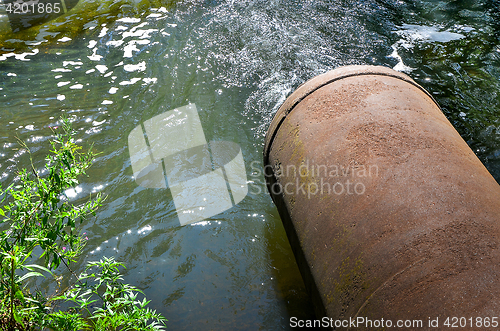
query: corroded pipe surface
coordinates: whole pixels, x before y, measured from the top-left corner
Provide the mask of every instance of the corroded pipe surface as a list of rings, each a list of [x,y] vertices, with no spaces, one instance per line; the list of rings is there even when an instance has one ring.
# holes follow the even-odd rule
[[[309,289],[319,318],[326,316],[335,320],[354,318],[391,321],[393,328],[398,320],[421,320],[422,327],[415,325],[409,329],[446,329],[446,318],[466,317],[468,330],[482,329],[475,318],[500,317],[500,187],[446,118],[432,97],[409,77],[388,68],[369,66],[349,66],[340,68],[314,78],[301,86],[287,99],[273,119],[266,137],[264,160],[267,185],[280,214],[305,282]],[[358,324],[356,330],[371,329],[368,324]]]

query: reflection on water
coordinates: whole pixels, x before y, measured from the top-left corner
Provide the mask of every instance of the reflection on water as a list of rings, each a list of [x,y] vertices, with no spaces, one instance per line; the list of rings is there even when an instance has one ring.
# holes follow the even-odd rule
[[[153,307],[169,318],[169,327],[174,330],[249,329],[277,330],[289,329],[289,316],[312,317],[312,311],[279,218],[264,186],[255,181],[252,186],[261,185],[262,194],[249,194],[236,206],[202,222],[180,227],[173,196],[168,189],[149,189],[138,186],[134,179],[127,137],[133,129],[168,110],[195,102],[206,141],[230,141],[240,146],[248,178],[253,170],[249,165],[254,161],[261,162],[264,135],[273,114],[288,95],[303,82],[317,74],[346,64],[380,64],[405,70],[434,95],[450,120],[496,178],[500,179],[499,115],[500,111],[498,7],[494,1],[339,1],[221,1],[184,1],[170,7],[161,3],[144,12],[130,10],[118,1],[107,12],[89,21],[87,16],[71,17],[76,30],[59,25],[61,32],[47,38],[57,24],[20,37],[16,50],[0,44],[0,175],[2,185],[12,182],[17,169],[28,164],[27,155],[19,147],[15,137],[23,138],[31,147],[37,165],[43,162],[51,132],[62,113],[70,118],[84,147],[94,143],[94,150],[101,152],[84,183],[66,194],[77,203],[92,193],[101,192],[109,196],[95,218],[83,226],[89,240],[83,260],[93,260],[105,255],[113,255],[128,265],[126,280],[144,289]]]

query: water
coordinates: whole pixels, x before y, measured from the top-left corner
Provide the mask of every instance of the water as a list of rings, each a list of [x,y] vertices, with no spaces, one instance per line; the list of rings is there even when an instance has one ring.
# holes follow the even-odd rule
[[[127,264],[126,280],[143,289],[154,308],[167,316],[170,330],[272,330],[289,329],[289,317],[312,318],[312,310],[277,212],[266,192],[260,172],[264,135],[274,113],[289,94],[307,79],[341,65],[354,64],[386,65],[406,72],[434,95],[448,118],[498,181],[500,177],[500,68],[500,9],[495,1],[336,1],[192,1],[163,4],[151,3],[147,10],[138,10],[139,6],[116,1],[113,10],[99,11],[96,19],[88,12],[65,19],[59,28],[47,27],[22,35],[22,39],[1,44],[0,59],[0,175],[3,186],[14,180],[16,169],[27,166],[27,155],[18,149],[17,136],[31,145],[36,165],[42,165],[51,132],[61,114],[70,118],[84,147],[94,143],[94,149],[100,153],[83,184],[68,194],[77,204],[91,193],[101,192],[109,197],[96,216],[82,227],[89,239],[82,261],[94,260],[104,255],[113,255]],[[241,146],[250,187],[249,195],[232,209],[194,225],[180,227],[170,190],[141,188],[133,181],[127,136],[137,126],[161,112],[189,104],[196,104],[207,141],[216,140],[233,141]],[[78,29],[60,28],[75,21]]]

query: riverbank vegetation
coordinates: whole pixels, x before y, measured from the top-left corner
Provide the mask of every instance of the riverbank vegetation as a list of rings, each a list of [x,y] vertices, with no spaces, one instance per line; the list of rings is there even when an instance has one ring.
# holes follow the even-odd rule
[[[149,302],[138,288],[123,282],[121,270],[125,265],[105,256],[101,261],[88,262],[83,272],[78,275],[73,271],[73,266],[81,255],[87,240],[86,234],[81,232],[79,225],[94,214],[104,200],[100,194],[90,197],[88,201],[79,205],[72,204],[65,194],[66,190],[76,187],[91,165],[95,155],[91,148],[86,153],[75,142],[74,133],[68,120],[62,119],[62,127],[54,133],[50,152],[42,169],[35,169],[28,146],[20,140],[21,145],[30,155],[29,169],[21,169],[12,185],[0,189],[0,331],[47,330],[68,331],[87,330],[103,331],[120,330],[164,330],[166,321],[164,317],[147,307]],[[71,274],[72,282],[56,276],[55,271],[65,267]],[[40,285],[43,278],[49,280]]]

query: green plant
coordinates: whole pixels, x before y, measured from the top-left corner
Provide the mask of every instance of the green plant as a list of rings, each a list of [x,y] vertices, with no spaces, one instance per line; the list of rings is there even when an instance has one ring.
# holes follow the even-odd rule
[[[80,205],[72,205],[65,194],[66,190],[78,186],[80,175],[85,175],[95,155],[90,148],[85,154],[74,141],[74,133],[68,120],[62,118],[62,133],[54,132],[54,138],[44,168],[38,171],[34,167],[31,153],[25,143],[20,141],[21,146],[29,153],[31,170],[22,169],[13,184],[4,190],[0,187],[0,225],[3,230],[0,235],[0,330],[10,331],[19,330],[42,330],[48,328],[55,330],[149,330],[163,329],[165,319],[155,312],[148,309],[146,300],[140,301],[136,299],[139,290],[127,284],[121,283],[122,279],[118,269],[122,264],[107,258],[98,262],[90,262],[86,270],[92,267],[99,267],[102,272],[77,275],[70,269],[69,264],[76,261],[85,246],[86,240],[77,228],[77,224],[82,222],[90,215],[94,215],[103,200],[100,194]],[[40,291],[30,291],[35,277],[50,275],[61,263],[77,277],[77,284],[62,293],[44,294]],[[64,311],[55,309],[62,302],[77,304]],[[95,303],[94,296],[98,297],[102,304],[100,308],[91,309],[88,302]]]
[[[102,261],[88,263],[85,272],[81,274],[79,278],[80,282],[55,300],[63,300],[76,304],[70,308],[71,313],[62,313],[52,314],[53,322],[50,326],[58,330],[79,330],[70,323],[76,323],[81,329],[98,331],[131,330],[151,331],[163,329],[165,318],[146,307],[149,301],[137,299],[138,294],[143,292],[131,285],[122,283],[123,279],[119,271],[120,266],[125,267],[122,263],[117,262],[112,258],[105,257]],[[98,272],[89,273],[90,269],[96,267]],[[82,316],[87,317],[85,322]],[[77,315],[71,312],[78,312]]]

